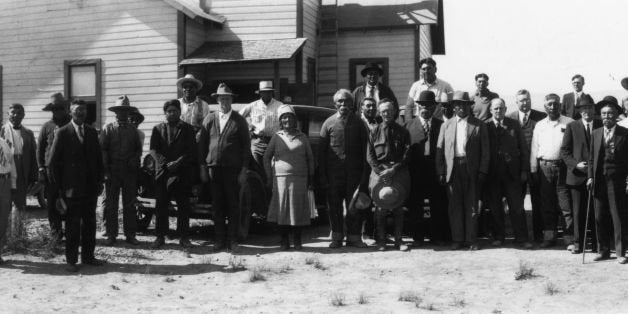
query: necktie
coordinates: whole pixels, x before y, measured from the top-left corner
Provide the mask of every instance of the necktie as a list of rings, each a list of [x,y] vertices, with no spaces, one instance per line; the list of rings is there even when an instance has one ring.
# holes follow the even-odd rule
[[[83,143],[84,137],[83,125],[80,125],[79,128],[79,138],[81,143]]]
[[[425,137],[426,138],[424,150],[424,154],[425,156],[429,156],[430,154],[430,124],[429,120],[426,120],[424,125]]]
[[[608,146],[610,144],[611,140],[611,134],[610,130],[606,129],[605,130],[605,144]]]
[[[369,87],[369,93],[368,91],[369,96],[367,96],[374,99],[375,98],[374,95],[374,89],[371,85],[371,87]]]
[[[524,115],[522,125],[523,126],[527,125],[528,119],[528,113],[527,113],[525,114]]]
[[[590,143],[590,126],[587,122],[586,127],[586,141],[588,147]]]

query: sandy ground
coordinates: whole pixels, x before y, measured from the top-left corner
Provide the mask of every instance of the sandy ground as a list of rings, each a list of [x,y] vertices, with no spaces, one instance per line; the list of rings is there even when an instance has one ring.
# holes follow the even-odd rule
[[[64,268],[65,258],[61,251],[52,258],[37,257],[31,254],[4,253],[5,265],[0,266],[0,312],[61,312],[65,313],[104,312],[149,312],[322,313],[326,312],[371,313],[405,313],[428,312],[465,313],[628,313],[628,266],[617,264],[614,260],[592,263],[593,254],[587,254],[587,264],[581,264],[581,255],[573,256],[563,249],[524,251],[508,245],[503,248],[489,248],[487,242],[480,251],[449,251],[445,247],[427,246],[407,252],[375,252],[374,248],[329,250],[328,227],[318,226],[306,230],[304,252],[279,252],[275,235],[253,235],[253,239],[245,244],[238,255],[212,252],[210,227],[195,227],[197,234],[192,240],[194,247],[187,251],[180,248],[176,239],[169,239],[164,249],[152,250],[147,247],[154,237],[150,234],[138,235],[141,246],[133,247],[121,241],[114,247],[104,247],[100,228],[96,256],[109,262],[103,267],[82,266],[78,274],[67,273]],[[31,235],[38,228],[47,228],[44,211],[31,209],[26,216]],[[514,280],[521,262],[533,268],[534,277],[527,280]],[[243,269],[233,269],[230,264],[242,264]],[[251,281],[253,275],[261,275],[264,279]],[[204,221],[193,221],[196,226]]]

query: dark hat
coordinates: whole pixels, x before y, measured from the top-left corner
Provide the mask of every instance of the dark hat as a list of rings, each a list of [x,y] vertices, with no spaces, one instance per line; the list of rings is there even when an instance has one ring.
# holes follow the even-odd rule
[[[144,115],[142,114],[141,113],[138,108],[134,107],[131,107],[129,114],[130,117],[138,117],[139,123],[142,123],[145,119]]]
[[[62,93],[58,92],[54,93],[50,96],[51,102],[45,105],[43,109],[41,110],[46,111],[52,111],[56,109],[62,109],[67,108],[68,103],[64,98]]]
[[[129,98],[125,95],[123,95],[118,97],[114,106],[108,108],[108,110],[113,112],[125,110],[127,111],[131,111],[134,107],[130,106],[130,102]]]
[[[355,191],[351,200],[348,208],[364,209],[368,208],[371,204],[372,201],[366,193],[360,191],[360,190],[359,186]]]
[[[394,180],[388,183],[384,183],[381,179],[371,190],[371,197],[374,204],[379,207],[386,209],[393,209],[399,207],[403,205],[408,195],[408,191],[406,186],[402,185],[401,182]]]
[[[628,90],[628,77],[626,77],[621,80],[621,85],[624,89]]]
[[[474,103],[475,102],[470,99],[469,93],[464,91],[455,91],[453,95],[452,100],[450,101],[452,104],[459,103],[470,105]]]
[[[596,106],[596,105],[591,96],[587,94],[586,94],[582,96],[578,104],[576,104],[575,108],[580,108],[586,106]]]
[[[383,76],[383,71],[379,65],[373,62],[368,62],[364,65],[366,66],[361,70],[360,74],[361,72],[362,77],[365,77],[368,71],[371,70],[376,70],[379,74],[379,76]]]
[[[417,103],[424,106],[429,106],[436,105],[437,103],[435,99],[435,95],[434,92],[427,90],[420,92],[419,99],[415,101]]]
[[[182,89],[182,84],[186,82],[190,82],[194,83],[197,87],[197,91],[201,89],[203,85],[201,81],[197,79],[191,74],[188,74],[184,76],[184,77],[177,80],[177,87],[180,89]]]
[[[614,96],[604,96],[603,100],[599,101],[596,105],[600,111],[603,107],[608,106],[612,107],[616,109],[618,114],[621,114],[624,110],[619,106],[618,101]]]
[[[220,95],[229,95],[236,98],[237,94],[232,93],[231,89],[224,83],[220,83],[218,87],[216,92],[211,94],[211,97],[216,97]]]

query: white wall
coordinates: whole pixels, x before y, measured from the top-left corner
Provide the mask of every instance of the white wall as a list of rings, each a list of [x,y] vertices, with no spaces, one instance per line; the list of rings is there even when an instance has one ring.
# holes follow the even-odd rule
[[[620,98],[628,93],[621,88],[620,82],[623,77],[628,76],[628,65],[626,33],[628,29],[628,19],[624,16],[628,10],[628,2],[620,0],[593,1],[587,0],[444,0],[446,56],[435,56],[438,66],[438,76],[450,82],[455,89],[474,91],[474,75],[483,71],[490,76],[490,88],[505,97],[509,106],[514,106],[514,95],[518,89],[525,88],[531,90],[534,108],[542,108],[542,96],[551,92],[562,94],[571,91],[571,77],[578,72],[586,78],[585,92],[591,93],[596,101],[609,94]]]

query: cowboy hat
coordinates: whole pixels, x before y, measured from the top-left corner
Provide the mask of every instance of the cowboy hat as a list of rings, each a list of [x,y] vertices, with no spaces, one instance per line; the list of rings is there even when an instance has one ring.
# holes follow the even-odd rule
[[[383,71],[379,66],[379,65],[373,62],[367,62],[364,67],[361,71],[360,74],[361,72],[362,77],[365,77],[369,70],[375,70],[378,72],[379,76],[383,76]]]
[[[419,99],[415,101],[417,103],[423,106],[432,106],[437,104],[437,103],[435,99],[435,94],[431,91],[427,90],[420,92]]]
[[[199,90],[202,88],[203,84],[200,80],[196,79],[192,74],[187,74],[182,78],[178,79],[176,84],[179,89],[183,89],[182,88],[183,83],[187,82],[191,82],[195,84],[197,86],[197,90]]]
[[[134,107],[131,107],[129,114],[130,117],[138,117],[139,123],[142,123],[145,119],[144,115],[142,114],[141,113],[138,108]]]
[[[621,80],[621,85],[624,89],[628,90],[628,77],[626,77]]]
[[[458,103],[470,105],[474,103],[475,102],[470,99],[469,93],[464,91],[455,91],[451,100],[450,103],[454,104]]]
[[[116,101],[114,106],[108,108],[108,110],[113,112],[125,110],[127,111],[131,111],[134,107],[130,106],[130,102],[129,98],[125,95],[123,95],[118,97]]]
[[[399,207],[403,205],[408,195],[408,191],[406,187],[400,181],[402,180],[392,180],[388,183],[386,183],[382,180],[379,180],[371,190],[371,198],[374,204],[379,207],[386,209],[393,209]]]
[[[587,94],[586,94],[582,96],[580,100],[574,107],[576,108],[580,108],[586,106],[596,106],[596,105],[591,96]]]
[[[361,191],[360,192],[359,186],[355,191],[351,200],[348,208],[364,209],[368,208],[371,204],[371,200],[367,194]]]
[[[66,108],[68,103],[67,102],[64,98],[62,93],[58,92],[57,92],[55,93],[54,93],[50,96],[51,102],[45,105],[43,109],[41,110],[46,111],[52,111],[56,109],[62,109]]]
[[[623,109],[618,105],[618,100],[613,96],[605,96],[602,100],[597,103],[596,106],[601,111],[602,107],[609,106],[616,109],[617,113],[619,114],[623,113]]]
[[[273,82],[271,81],[260,81],[259,84],[259,89],[255,92],[258,93],[258,94],[263,91],[274,91],[273,84]]]
[[[232,93],[231,89],[224,83],[220,83],[218,87],[216,92],[211,94],[211,97],[216,97],[220,95],[228,95],[236,98],[237,94]]]

